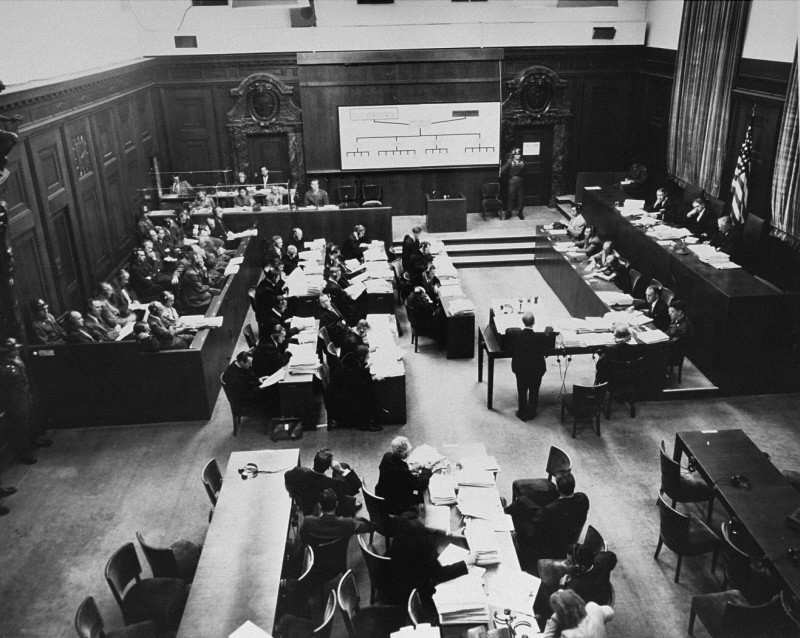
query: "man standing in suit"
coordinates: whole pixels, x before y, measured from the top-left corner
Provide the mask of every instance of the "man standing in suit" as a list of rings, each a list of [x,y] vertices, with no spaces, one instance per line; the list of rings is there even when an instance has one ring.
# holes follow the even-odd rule
[[[538,404],[538,395],[542,378],[546,370],[545,353],[551,345],[552,328],[548,326],[543,333],[534,333],[533,326],[535,321],[534,316],[531,312],[526,312],[522,319],[524,328],[509,328],[505,334],[505,341],[506,349],[512,354],[512,370],[516,376],[518,395],[518,410],[516,414],[520,420],[527,421],[536,417]]]
[[[646,288],[646,299],[644,305],[640,302],[634,307],[633,305],[630,310],[639,310],[646,316],[651,318],[656,328],[664,332],[666,332],[670,322],[669,312],[667,304],[661,297],[661,287],[651,285]]]
[[[410,260],[412,255],[420,251],[420,235],[422,231],[421,226],[414,226],[412,229],[412,234],[404,237],[402,245],[402,254],[401,254],[403,270],[405,271],[409,269]]]
[[[364,240],[366,231],[364,226],[359,224],[354,227],[353,232],[347,236],[342,247],[342,257],[346,260],[355,259],[363,263],[364,257],[364,253],[368,246]]]

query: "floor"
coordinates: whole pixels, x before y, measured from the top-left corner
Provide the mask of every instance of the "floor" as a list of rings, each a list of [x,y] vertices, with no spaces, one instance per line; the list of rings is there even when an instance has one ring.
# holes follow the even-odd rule
[[[424,340],[418,354],[413,352],[408,331],[401,339],[407,373],[408,425],[386,428],[378,433],[320,429],[307,432],[300,443],[304,465],[321,446],[330,446],[341,460],[348,460],[371,485],[377,480],[377,464],[393,436],[401,432],[415,444],[483,441],[502,466],[498,478],[500,493],[509,496],[513,479],[542,475],[549,447],[556,444],[572,456],[578,488],[592,501],[588,521],[603,533],[620,561],[611,578],[616,590],[616,616],[608,628],[609,637],[634,636],[668,638],[686,635],[691,595],[720,591],[723,573],[710,574],[710,558],[685,559],[681,584],[674,584],[675,555],[664,549],[658,562],[652,558],[658,534],[658,516],[655,503],[659,482],[658,445],[664,439],[671,451],[675,431],[683,429],[743,428],[779,468],[799,467],[800,433],[796,425],[800,399],[798,395],[655,402],[641,404],[635,420],[617,408],[598,438],[588,427],[571,439],[571,424],[560,423],[558,401],[564,362],[550,361],[541,394],[540,415],[531,423],[517,421],[514,382],[507,360],[497,363],[494,411],[485,409],[486,383],[477,383],[477,359],[451,361]],[[296,446],[295,442],[270,443],[257,420],[248,420],[237,438],[232,437],[229,407],[221,396],[210,421],[53,431],[54,446],[42,451],[37,466],[4,466],[3,483],[17,485],[20,493],[4,501],[13,511],[0,520],[0,637],[72,638],[74,610],[86,595],[94,595],[110,629],[121,625],[120,615],[103,578],[103,567],[111,553],[141,530],[154,542],[169,541],[180,536],[201,542],[207,528],[208,501],[198,477],[206,460],[216,456],[223,468],[231,451]],[[465,289],[483,313],[489,297],[514,295],[539,285],[534,267],[463,270]],[[592,372],[590,362],[572,361],[566,377],[569,384]],[[487,220],[486,224],[535,225],[538,212],[526,213],[526,220]],[[351,552],[363,593],[367,578],[359,554]],[[338,617],[333,636],[344,636]],[[705,630],[696,626],[695,636],[705,638]],[[401,238],[410,225],[396,229]]]

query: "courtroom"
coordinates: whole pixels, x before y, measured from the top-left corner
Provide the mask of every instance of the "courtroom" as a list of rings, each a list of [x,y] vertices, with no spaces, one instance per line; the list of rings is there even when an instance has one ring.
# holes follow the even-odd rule
[[[800,118],[798,114],[798,0],[3,0],[0,86],[0,638],[578,638],[800,638]]]

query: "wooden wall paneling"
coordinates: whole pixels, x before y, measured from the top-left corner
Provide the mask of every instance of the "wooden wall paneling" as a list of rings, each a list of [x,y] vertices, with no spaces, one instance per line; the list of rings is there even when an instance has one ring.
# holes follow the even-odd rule
[[[119,149],[113,110],[107,107],[95,113],[92,118],[93,136],[102,178],[105,209],[111,236],[112,245],[116,254],[121,255],[129,251],[133,246],[135,235],[135,225],[132,216],[127,214],[125,202],[125,186],[122,180],[122,159]]]
[[[64,124],[63,130],[67,160],[75,197],[77,226],[79,230],[80,248],[85,253],[89,267],[89,272],[85,278],[88,290],[98,281],[103,279],[110,272],[115,261],[109,231],[108,221],[104,212],[99,173],[97,169],[97,157],[87,116]]]
[[[234,163],[232,141],[227,128],[227,114],[234,105],[236,100],[230,95],[230,89],[235,88],[237,84],[227,84],[214,87],[213,95],[215,134],[219,142],[216,168],[234,171]],[[221,183],[227,179],[232,183],[236,176],[232,172],[218,178]]]
[[[14,253],[15,263],[15,282],[16,294],[25,317],[29,319],[27,304],[29,300],[41,297],[48,301],[54,314],[59,314],[66,309],[57,293],[58,288],[53,276],[46,239],[42,227],[40,210],[35,195],[35,188],[24,145],[19,143],[11,152],[8,163],[10,174],[4,186],[3,196],[7,203],[9,211],[9,221],[8,242]]]
[[[124,213],[127,219],[125,226],[133,225],[137,213],[141,208],[144,202],[144,193],[138,189],[142,188],[140,172],[140,146],[135,107],[132,95],[116,102],[113,114],[119,141],[119,148],[121,149],[123,170],[122,179],[126,195],[123,201]],[[133,247],[128,245],[128,249]]]
[[[606,76],[585,77],[579,128],[579,171],[625,170],[630,164],[632,151],[629,126],[632,77]]]
[[[88,276],[89,269],[77,244],[80,238],[66,157],[60,130],[54,128],[30,137],[28,141],[39,201],[42,224],[48,243],[54,277],[58,285],[61,305],[68,308],[84,308],[87,290],[84,279]]]
[[[169,143],[171,170],[182,174],[194,185],[215,181],[214,177],[209,173],[190,176],[189,171],[211,171],[219,169],[219,148],[212,93],[206,88],[201,89],[189,88],[166,88],[161,91],[162,104]]]

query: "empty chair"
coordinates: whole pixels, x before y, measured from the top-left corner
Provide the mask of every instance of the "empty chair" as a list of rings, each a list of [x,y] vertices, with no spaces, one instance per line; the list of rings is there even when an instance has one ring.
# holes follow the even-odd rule
[[[393,270],[394,274],[394,278],[397,295],[397,305],[400,305],[404,300],[401,296],[401,286],[403,274],[402,258],[398,258],[391,262],[391,266]]]
[[[408,617],[415,628],[421,623],[426,622],[424,610],[418,590],[415,588],[410,593],[408,601]]]
[[[349,638],[388,638],[391,633],[406,625],[407,621],[407,611],[405,605],[384,605],[365,607],[360,606],[360,597],[352,570],[348,570],[343,576],[338,584],[337,597],[339,606]]]
[[[659,494],[658,503],[660,515],[660,533],[654,557],[657,561],[662,545],[665,545],[678,555],[676,568],[675,583],[679,582],[682,560],[684,556],[696,556],[713,552],[711,571],[715,572],[720,545],[720,540],[706,524],[692,516],[683,514],[674,509]]]
[[[573,384],[573,392],[562,397],[561,410],[561,421],[564,422],[565,412],[569,412],[573,417],[573,424],[572,439],[576,436],[578,419],[583,418],[594,422],[596,433],[600,437],[600,417],[606,396],[608,384],[604,383],[594,386],[588,386]]]
[[[283,614],[276,626],[275,635],[291,638],[299,636],[314,638],[330,638],[333,624],[337,601],[335,590],[329,592],[322,623],[318,625],[312,619],[295,615],[290,613]]]
[[[500,183],[485,183],[481,186],[482,208],[482,217],[485,221],[487,213],[497,214],[501,218],[504,207],[503,201],[499,199],[500,187]]]
[[[643,359],[639,357],[630,361],[618,361],[614,360],[606,362],[606,368],[608,388],[608,399],[606,405],[606,418],[610,419],[612,402],[614,398],[629,404],[631,418],[636,417],[636,400],[637,384],[639,380],[641,366]]]
[[[188,595],[189,587],[184,581],[176,578],[154,578],[140,579],[141,567],[133,543],[126,543],[115,552],[109,560],[105,568],[105,576],[114,597],[120,608],[126,625],[152,620],[160,633],[164,633],[177,630],[181,619]]]
[[[670,302],[675,296],[675,292],[665,287],[662,287],[661,295],[661,299],[663,299],[668,306]]]
[[[154,577],[161,578],[179,578],[188,583],[192,582],[196,571],[202,550],[202,546],[185,539],[176,540],[167,547],[156,547],[146,542],[140,532],[136,532],[136,537],[145,555]]]
[[[558,491],[553,479],[558,473],[572,471],[572,463],[568,454],[556,446],[551,446],[546,466],[547,478],[535,479],[517,479],[512,484],[512,496],[514,500],[526,496],[538,504],[542,506],[558,497]]]
[[[736,527],[727,521],[721,525],[722,547],[725,574],[722,587],[726,589],[730,587],[740,590],[750,604],[763,604],[779,593],[781,588],[780,582],[771,574],[762,561],[762,556],[751,556],[733,541],[737,536]],[[754,548],[756,543],[751,543]]]
[[[674,508],[676,503],[695,503],[708,502],[707,522],[711,521],[714,494],[713,490],[696,471],[691,472],[666,454],[665,444],[662,439],[660,450],[661,480],[660,493],[665,494],[672,500],[671,504]]]
[[[362,188],[362,207],[379,207],[383,206],[382,201],[382,189],[380,185],[370,184],[365,184]]]
[[[373,544],[374,534],[375,530],[386,538],[386,545],[388,550],[389,542],[388,515],[385,509],[385,499],[376,495],[366,487],[366,483],[362,480],[362,493],[364,497],[364,503],[368,512],[370,521],[373,525],[372,529],[369,533],[369,543]]]
[[[201,476],[201,480],[211,503],[211,508],[209,511],[209,524],[213,516],[214,509],[216,505],[218,496],[222,486],[222,476],[218,465],[216,459],[212,458],[204,467]]]
[[[314,550],[306,545],[303,549],[303,555],[299,573],[296,578],[292,577],[285,577],[281,579],[279,593],[280,601],[279,605],[281,609],[285,609],[287,614],[303,617],[311,616],[311,609],[309,603],[314,590],[311,584],[311,575],[314,564]],[[292,572],[291,567],[288,571]]]
[[[693,635],[695,618],[699,618],[711,638],[775,638],[797,636],[797,627],[786,613],[779,595],[775,595],[772,599],[761,605],[750,605],[740,590],[731,590],[722,592],[692,597],[688,635]]]
[[[374,547],[367,544],[365,534],[360,534],[358,537],[359,546],[367,568],[370,580],[370,605],[375,604],[376,597],[382,602],[396,602],[396,596],[392,588],[391,558],[387,556],[383,556],[374,551]]]
[[[243,335],[247,344],[250,349],[257,347],[257,340],[253,328],[251,324],[247,323],[243,328]]]
[[[74,623],[79,638],[158,638],[156,627],[154,623],[150,621],[129,625],[119,630],[105,631],[104,623],[93,597],[89,596],[79,606],[75,616]]]
[[[629,269],[631,288],[631,294],[634,298],[638,298],[637,295],[638,290],[637,286],[642,277],[641,272],[633,268]]]
[[[338,187],[337,188],[337,194],[340,204],[340,208],[348,208],[353,206],[344,206],[341,204],[353,204],[358,205],[355,203],[356,195],[356,188],[352,185],[343,185]]]

